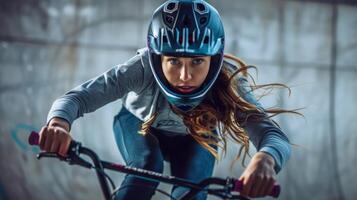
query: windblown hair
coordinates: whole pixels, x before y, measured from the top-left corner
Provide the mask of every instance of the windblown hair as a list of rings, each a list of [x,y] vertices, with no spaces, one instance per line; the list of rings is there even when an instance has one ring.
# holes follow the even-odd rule
[[[283,84],[276,83],[261,85],[256,85],[253,78],[248,74],[247,69],[256,67],[246,65],[243,61],[236,57],[231,55],[224,55],[224,57],[237,63],[240,67],[232,71],[227,67],[223,67],[214,85],[208,95],[197,107],[190,111],[186,112],[182,112],[173,106],[170,107],[174,112],[182,118],[189,134],[201,145],[211,153],[218,159],[218,147],[223,149],[222,153],[226,154],[227,146],[227,139],[231,139],[236,143],[240,145],[235,161],[239,159],[243,153],[242,165],[244,166],[244,162],[249,149],[249,138],[243,127],[247,121],[258,121],[265,118],[269,118],[282,113],[292,113],[302,115],[295,110],[288,110],[277,108],[264,109],[245,100],[238,92],[239,88],[244,87],[249,87],[244,91],[253,91],[260,88],[269,89],[276,87],[282,87],[288,89],[290,94],[290,88]],[[158,113],[156,113],[143,123],[139,134],[148,134],[151,126],[155,120]],[[253,85],[245,84],[243,86],[237,77],[240,73],[242,77],[249,77],[253,80]]]

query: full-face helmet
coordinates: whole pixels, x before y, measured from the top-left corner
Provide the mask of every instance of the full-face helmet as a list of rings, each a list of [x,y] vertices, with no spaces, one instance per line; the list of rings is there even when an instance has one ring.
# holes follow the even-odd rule
[[[156,81],[159,86],[161,91],[170,104],[182,111],[188,111],[196,107],[204,98],[216,80],[222,67],[225,36],[222,22],[219,14],[214,7],[202,0],[169,0],[156,9],[154,13],[148,30],[147,39],[147,43],[149,51],[149,56],[150,66]],[[181,57],[211,56],[210,68],[206,78],[200,87],[189,93],[181,93],[177,91],[169,84],[162,71],[161,60],[162,55]]]

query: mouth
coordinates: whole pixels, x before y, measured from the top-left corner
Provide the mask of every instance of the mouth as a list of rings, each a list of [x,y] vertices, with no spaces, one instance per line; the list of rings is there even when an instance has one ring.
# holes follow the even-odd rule
[[[176,86],[176,89],[181,92],[184,93],[189,93],[196,89],[196,87],[194,86]]]

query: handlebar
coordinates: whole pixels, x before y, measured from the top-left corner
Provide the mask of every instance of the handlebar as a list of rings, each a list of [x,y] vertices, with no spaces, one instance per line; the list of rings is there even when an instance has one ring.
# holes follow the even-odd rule
[[[191,188],[191,191],[186,194],[182,199],[183,200],[189,199],[195,195],[200,191],[205,190],[209,193],[224,198],[232,198],[247,199],[245,197],[230,194],[230,192],[241,192],[243,188],[243,182],[237,179],[231,178],[224,179],[218,178],[209,178],[204,180],[197,184],[186,180],[171,176],[166,176],[157,172],[136,168],[114,163],[103,161],[101,161],[95,152],[87,148],[82,146],[80,142],[72,140],[66,157],[61,156],[56,153],[41,152],[37,156],[38,160],[44,157],[54,157],[67,162],[72,165],[79,165],[88,168],[96,168],[98,178],[100,182],[103,193],[106,199],[109,199],[111,195],[109,190],[109,186],[107,180],[103,174],[104,168],[130,174],[136,175],[140,177],[144,177],[155,181],[166,182],[164,183],[174,184]],[[29,145],[39,145],[39,133],[32,131],[28,139]],[[275,198],[279,197],[281,189],[279,185],[274,185],[270,195]],[[226,190],[223,191],[215,189],[206,189],[206,187],[213,184],[226,186]],[[93,162],[94,166],[90,163],[79,156],[81,154],[87,155]]]

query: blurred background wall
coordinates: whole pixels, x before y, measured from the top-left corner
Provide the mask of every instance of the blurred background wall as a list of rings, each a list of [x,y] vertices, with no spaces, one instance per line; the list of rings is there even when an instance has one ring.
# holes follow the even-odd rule
[[[301,199],[332,200],[355,199],[357,195],[357,171],[355,167],[357,160],[356,150],[357,140],[356,106],[357,88],[357,1],[257,0],[209,0],[221,14],[225,26],[227,42],[226,52],[237,55],[248,63],[258,67],[258,74],[251,72],[260,84],[275,82],[285,83],[292,88],[292,93],[289,97],[287,90],[276,90],[269,96],[261,100],[266,107],[279,106],[286,108],[305,108],[301,111],[306,118],[289,115],[282,115],[275,118],[294,144],[292,156],[288,164],[277,177],[283,189],[280,199]],[[39,130],[45,122],[47,113],[53,101],[68,90],[81,83],[132,57],[137,49],[145,46],[145,36],[150,17],[155,8],[161,4],[164,0],[107,0],[103,1],[87,0],[0,0],[0,196],[0,200],[25,199],[101,199],[102,195],[95,175],[92,171],[50,159],[36,160],[35,155],[40,149],[27,145],[26,140],[30,130]],[[120,110],[121,104],[118,100],[78,120],[73,124],[72,133],[73,137],[94,150],[105,160],[124,163],[114,141],[112,130],[113,116]],[[237,146],[231,146],[226,157],[216,164],[215,175],[223,177],[230,176],[239,177],[243,169],[238,162],[231,171],[229,166],[237,151]],[[118,185],[124,177],[120,174],[110,173]],[[153,199],[166,199],[163,195],[157,194]],[[163,184],[159,186],[169,192],[170,187]],[[166,163],[165,173],[169,173]]]

